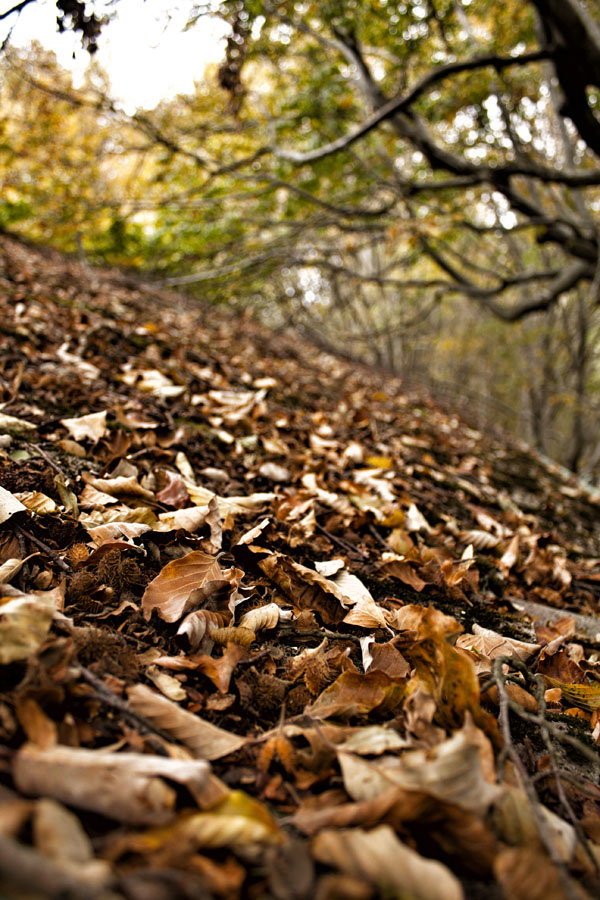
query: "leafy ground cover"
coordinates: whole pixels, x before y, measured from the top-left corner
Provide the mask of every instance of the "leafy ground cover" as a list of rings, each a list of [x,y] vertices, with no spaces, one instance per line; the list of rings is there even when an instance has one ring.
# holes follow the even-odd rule
[[[0,242],[1,361],[0,382],[0,741],[0,866],[6,898],[274,898],[280,900],[393,897],[438,900],[473,897],[557,900],[597,896],[600,859],[600,668],[600,495],[521,445],[473,430],[457,417],[376,373],[324,354],[290,334],[276,334],[137,283],[121,273],[96,271],[2,235]]]

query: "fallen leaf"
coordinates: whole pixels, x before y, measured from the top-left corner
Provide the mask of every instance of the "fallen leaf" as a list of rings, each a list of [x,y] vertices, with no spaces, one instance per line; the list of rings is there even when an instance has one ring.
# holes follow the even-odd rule
[[[401,842],[389,826],[383,825],[368,831],[358,829],[324,830],[313,841],[313,853],[319,862],[338,868],[355,878],[364,879],[378,889],[392,895],[409,897],[413,900],[463,900],[464,895],[459,881],[442,863],[424,858]]]
[[[262,630],[269,630],[275,628],[279,621],[282,610],[276,603],[271,603],[251,610],[246,613],[240,618],[239,625],[247,628],[255,632]]]
[[[175,622],[190,608],[188,601],[192,592],[201,588],[218,590],[226,583],[219,565],[215,557],[202,551],[193,551],[185,556],[168,563],[154,580],[148,584],[142,598],[142,608],[146,621],[150,618],[152,611],[156,608],[161,618],[168,622]]]
[[[502,656],[519,659],[524,662],[541,649],[541,644],[529,643],[504,636],[474,623],[473,628],[473,634],[460,635],[456,642],[456,646],[486,657],[491,660]]]
[[[68,430],[71,436],[76,442],[86,438],[96,441],[105,436],[108,432],[106,421],[107,415],[107,410],[88,414],[80,417],[72,418],[65,418],[60,420],[62,425]]]
[[[367,715],[375,710],[379,713],[393,711],[405,697],[406,683],[404,679],[393,679],[381,672],[370,672],[365,674],[348,671],[341,674],[330,686],[325,689],[307,710],[309,714],[317,718],[328,718],[332,716],[341,716],[345,718],[362,715]]]
[[[129,703],[136,712],[152,721],[158,727],[171,735],[190,749],[198,759],[215,760],[234,752],[246,743],[247,739],[224,730],[183,709],[176,704],[139,683],[128,690]]]
[[[69,747],[61,745],[45,749],[26,745],[18,751],[13,762],[13,776],[17,788],[27,794],[50,796],[69,805],[93,811],[119,821],[134,824],[162,824],[174,819],[177,794],[169,782],[185,784],[199,803],[204,797],[209,804],[215,795],[209,764],[200,760],[183,760],[143,754],[112,752]]]
[[[51,596],[18,593],[17,596],[5,596],[0,598],[0,665],[28,658],[34,653],[46,638],[57,606],[55,597]]]
[[[12,493],[0,486],[0,524],[6,521],[16,513],[26,511],[27,507],[16,498]]]

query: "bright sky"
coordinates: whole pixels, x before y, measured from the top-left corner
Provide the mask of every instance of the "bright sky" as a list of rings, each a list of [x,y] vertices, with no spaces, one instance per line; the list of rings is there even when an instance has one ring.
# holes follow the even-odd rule
[[[109,74],[114,97],[132,111],[138,106],[150,108],[163,98],[192,90],[194,81],[202,77],[206,64],[223,58],[225,26],[215,19],[203,19],[187,32],[183,32],[190,0],[182,4],[186,9],[180,10],[166,0],[120,0],[115,6],[117,15],[102,32],[95,58]],[[56,26],[56,6],[53,0],[37,0],[23,10],[19,18],[13,16],[1,23],[0,39],[6,34],[9,25],[14,25],[11,41],[15,46],[24,46],[34,39],[55,52],[61,65],[73,71],[76,84],[86,67],[90,56],[81,47],[80,38],[70,33],[58,34]],[[9,0],[0,3],[0,10],[15,5]]]

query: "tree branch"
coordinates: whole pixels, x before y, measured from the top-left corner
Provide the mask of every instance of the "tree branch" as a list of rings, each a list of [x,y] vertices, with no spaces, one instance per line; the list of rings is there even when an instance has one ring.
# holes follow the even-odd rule
[[[569,266],[560,274],[555,279],[549,289],[536,296],[525,297],[520,301],[512,306],[506,307],[493,298],[480,296],[486,307],[496,315],[508,322],[515,322],[534,312],[546,310],[565,292],[575,287],[580,281],[592,278],[594,273],[593,267],[578,260]]]
[[[35,1],[36,0],[21,0],[11,8],[0,14],[0,21],[5,19],[16,13],[20,13],[26,6]]]
[[[298,165],[314,162],[348,148],[375,128],[384,121],[407,109],[432,85],[454,74],[490,66],[500,70],[515,65],[523,65],[549,58],[549,52],[547,48],[514,57],[502,57],[495,54],[478,57],[470,60],[453,62],[437,68],[425,75],[403,96],[393,98],[383,105],[361,125],[348,134],[316,150],[305,153],[297,153],[274,147],[274,152],[280,158]]]

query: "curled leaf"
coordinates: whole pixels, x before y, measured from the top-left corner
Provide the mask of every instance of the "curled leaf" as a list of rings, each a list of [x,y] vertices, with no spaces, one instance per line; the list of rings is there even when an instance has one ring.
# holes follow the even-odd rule
[[[248,628],[254,632],[262,630],[268,630],[276,627],[280,619],[281,609],[276,603],[271,603],[249,611],[242,616],[239,623],[240,626]]]

